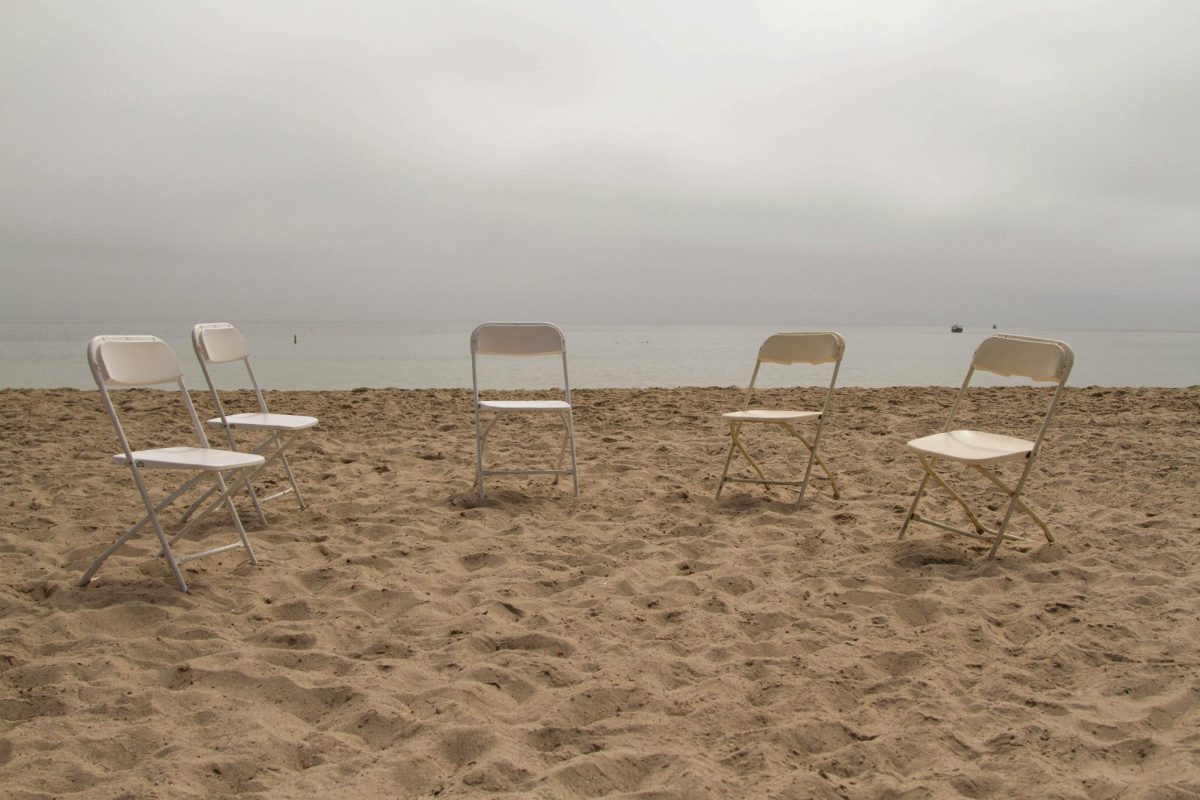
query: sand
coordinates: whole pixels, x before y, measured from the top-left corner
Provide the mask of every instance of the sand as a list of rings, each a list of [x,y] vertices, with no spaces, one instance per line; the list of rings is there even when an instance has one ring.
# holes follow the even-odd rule
[[[1049,546],[1026,520],[1016,524],[1031,541],[1004,547],[994,563],[975,542],[920,526],[905,543],[895,538],[920,471],[903,442],[937,430],[954,394],[949,389],[840,389],[823,446],[843,485],[839,501],[819,477],[799,510],[786,490],[733,485],[719,504],[712,497],[726,442],[718,415],[739,403],[732,389],[596,390],[576,393],[582,499],[546,478],[496,478],[485,506],[474,502],[470,395],[463,391],[272,392],[273,410],[318,415],[322,424],[293,457],[309,508],[286,497],[269,502],[265,528],[239,503],[262,563],[251,568],[236,551],[185,565],[191,593],[180,594],[147,537],[136,540],[104,566],[89,588],[74,585],[86,565],[142,511],[129,474],[107,462],[117,443],[95,391],[7,390],[0,397],[0,794],[6,797],[191,798],[247,794],[274,797],[950,797],[1193,798],[1200,795],[1200,389],[1069,389],[1027,492],[1059,537]],[[119,395],[136,444],[189,443],[180,404],[166,393],[138,391]],[[1035,420],[1045,392],[980,389],[970,411],[981,426]],[[516,423],[496,431],[497,457],[530,464],[555,435],[546,424],[536,436]],[[780,471],[794,450],[787,438],[762,431],[754,448]],[[816,402],[816,390],[770,393],[792,404]],[[216,517],[201,537],[213,544],[232,538]],[[954,514],[949,502],[935,492],[926,510]]]

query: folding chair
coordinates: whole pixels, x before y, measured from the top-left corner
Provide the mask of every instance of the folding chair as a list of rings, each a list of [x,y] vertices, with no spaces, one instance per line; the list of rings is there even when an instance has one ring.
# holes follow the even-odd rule
[[[247,490],[262,523],[267,524],[262,503],[293,492],[301,509],[305,508],[305,503],[284,450],[295,442],[302,432],[317,425],[319,421],[316,417],[270,413],[251,366],[247,344],[241,333],[230,323],[202,323],[194,326],[192,334],[193,347],[210,391],[218,416],[208,420],[207,424],[224,430],[230,449],[239,449],[234,434],[235,430],[265,432],[268,436],[249,452],[265,455],[267,464],[279,459],[291,487],[260,499],[250,482],[245,483]],[[210,366],[240,360],[245,366],[258,402],[259,411],[233,414],[226,413],[210,372]],[[206,497],[202,497],[184,515],[185,520]]]
[[[476,481],[480,502],[485,498],[485,477],[493,475],[543,474],[555,475],[555,484],[562,475],[572,475],[575,496],[579,497],[579,488],[565,341],[562,331],[554,324],[535,322],[491,322],[478,325],[471,334],[472,374],[477,453]],[[559,414],[564,424],[564,433],[555,469],[512,470],[483,468],[487,437],[494,426],[502,417],[518,413]],[[492,356],[537,356],[562,355],[564,400],[480,400],[476,357],[481,355]],[[481,411],[496,414],[485,428],[481,428]],[[562,465],[569,444],[571,467],[565,470]]]
[[[903,539],[911,522],[922,522],[941,529],[991,543],[987,559],[993,559],[1002,541],[1023,538],[1006,533],[1015,510],[1021,510],[1039,526],[1048,542],[1053,542],[1054,538],[1046,523],[1020,498],[1073,365],[1073,352],[1066,342],[1002,334],[986,338],[976,350],[943,432],[909,441],[907,445],[916,455],[924,473],[899,535]],[[1003,376],[1018,376],[1037,382],[1053,382],[1057,384],[1035,440],[1029,441],[1007,435],[951,428],[974,373],[980,370]],[[1001,522],[996,529],[984,525],[962,496],[947,484],[933,467],[938,460],[962,463],[976,471],[1010,497]],[[916,510],[930,479],[946,490],[965,512],[974,530],[967,530],[918,515]],[[1024,466],[1015,487],[1008,486],[993,466],[1013,461],[1024,461]]]
[[[123,452],[113,456],[113,462],[129,467],[135,484],[144,502],[147,513],[107,548],[90,566],[79,581],[80,586],[87,585],[105,560],[149,523],[154,527],[161,549],[181,591],[188,591],[179,565],[188,561],[238,548],[244,548],[249,562],[258,563],[230,495],[250,471],[261,467],[266,462],[262,456],[211,448],[187,391],[179,364],[171,348],[159,338],[152,336],[97,336],[90,341],[87,353],[90,368],[100,391],[103,404],[113,424]],[[162,385],[176,383],[201,446],[197,447],[180,446],[132,451],[109,393],[110,388]],[[202,519],[222,505],[226,505],[240,541],[176,558],[172,547]],[[214,489],[204,496],[220,493],[207,507],[168,538],[159,519],[160,512],[207,477],[214,480]],[[194,470],[197,474],[156,504],[152,501],[142,476],[142,469]],[[227,484],[224,475],[225,471],[234,473]]]
[[[845,347],[843,338],[836,332],[791,332],[772,335],[761,346],[745,397],[742,410],[723,414],[730,427],[730,446],[716,494],[719,501],[725,483],[745,483],[799,487],[797,507],[803,500],[814,462],[819,464],[829,479],[835,499],[840,497],[836,479],[818,451],[821,432],[829,407]],[[756,409],[749,408],[760,367],[765,363],[789,365],[802,364],[816,365],[833,363],[832,375],[821,411]],[[769,480],[741,442],[741,429],[745,424],[766,424],[778,426],[800,441],[808,451],[809,456],[802,480]],[[759,478],[727,477],[735,451],[741,454]],[[816,421],[816,428],[811,442],[793,427],[794,423]]]

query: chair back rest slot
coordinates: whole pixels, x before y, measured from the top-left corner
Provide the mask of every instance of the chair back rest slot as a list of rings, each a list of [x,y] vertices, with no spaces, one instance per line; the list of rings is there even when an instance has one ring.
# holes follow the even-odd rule
[[[213,364],[248,359],[249,351],[246,340],[237,328],[228,323],[203,323],[195,326],[193,332],[198,346],[197,351],[206,362]]]
[[[96,336],[89,342],[88,357],[94,373],[106,387],[123,387],[152,386],[179,382],[182,378],[182,370],[171,348],[162,340],[154,336]]]
[[[472,354],[506,356],[533,356],[565,354],[565,339],[561,330],[551,323],[533,322],[491,322],[481,324],[475,328],[471,335]]]
[[[1073,364],[1073,352],[1066,343],[1054,340],[1003,334],[998,334],[985,339],[975,351],[972,361],[972,368],[1004,376],[1017,376],[1044,382],[1064,382]]]
[[[774,334],[765,341],[759,350],[759,361],[765,363],[790,364],[818,364],[839,362],[844,352],[844,339],[836,332],[791,332]]]

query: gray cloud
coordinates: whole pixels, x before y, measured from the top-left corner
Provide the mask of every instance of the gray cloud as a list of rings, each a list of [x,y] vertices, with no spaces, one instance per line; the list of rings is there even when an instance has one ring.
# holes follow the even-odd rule
[[[1039,327],[1195,327],[1200,251],[1200,12],[1194,2],[876,3],[803,4],[377,3],[6,3],[0,10],[0,262],[5,278],[0,310],[5,319],[471,319],[521,316],[576,321],[758,321],[803,324],[991,322]]]

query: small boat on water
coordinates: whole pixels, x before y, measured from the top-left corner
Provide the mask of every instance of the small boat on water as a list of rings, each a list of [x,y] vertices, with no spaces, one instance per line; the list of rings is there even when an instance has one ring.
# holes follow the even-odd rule
[[[950,331],[953,333],[959,333],[963,332],[963,328],[961,324],[955,323],[951,325]]]

